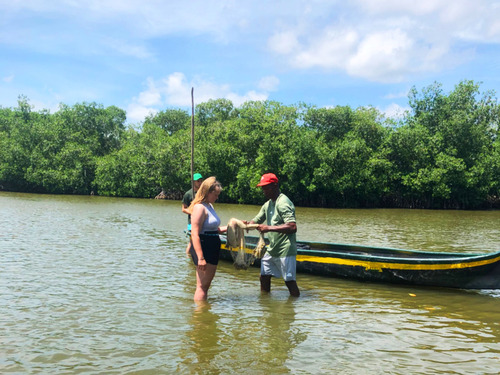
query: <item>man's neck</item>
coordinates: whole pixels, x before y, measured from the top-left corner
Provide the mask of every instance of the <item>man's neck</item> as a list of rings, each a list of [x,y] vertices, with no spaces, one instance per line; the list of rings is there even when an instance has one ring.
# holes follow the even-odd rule
[[[281,194],[279,190],[275,193],[275,195],[271,197],[271,199],[273,202],[277,202],[276,201],[280,194]]]

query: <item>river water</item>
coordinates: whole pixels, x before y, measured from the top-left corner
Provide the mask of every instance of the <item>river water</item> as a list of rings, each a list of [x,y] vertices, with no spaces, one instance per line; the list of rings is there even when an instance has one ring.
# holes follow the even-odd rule
[[[272,294],[260,296],[257,268],[238,272],[229,262],[220,263],[207,303],[198,305],[192,301],[195,285],[195,269],[184,253],[187,241],[185,236],[186,216],[181,213],[179,201],[0,193],[0,373],[21,374],[414,374],[500,374],[500,291],[473,291],[374,284],[299,274],[297,280],[302,293],[299,299],[291,299],[282,280],[273,280]],[[312,209],[298,207],[298,238],[304,240],[361,244],[425,250],[479,253],[500,249],[500,211],[348,210]],[[215,204],[223,223],[231,218],[250,219],[258,212],[259,206]]]

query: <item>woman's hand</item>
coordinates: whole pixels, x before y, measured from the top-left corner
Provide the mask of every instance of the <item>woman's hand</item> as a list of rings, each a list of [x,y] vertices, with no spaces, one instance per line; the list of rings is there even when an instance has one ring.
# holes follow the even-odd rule
[[[254,224],[254,222],[252,221],[242,220],[243,224],[247,225],[252,224]],[[247,228],[246,227],[246,232],[249,233],[249,229]]]
[[[202,271],[204,271],[206,268],[206,264],[207,264],[205,259],[204,258],[200,258],[199,260],[198,258],[198,269]]]

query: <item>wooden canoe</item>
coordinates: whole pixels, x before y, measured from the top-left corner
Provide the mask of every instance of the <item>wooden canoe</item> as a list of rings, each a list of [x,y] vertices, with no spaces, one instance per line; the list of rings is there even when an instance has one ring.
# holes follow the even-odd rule
[[[417,251],[353,245],[313,242],[297,242],[298,249],[297,260],[297,272],[332,277],[344,278],[370,282],[379,282],[414,285],[470,289],[500,289],[500,251],[486,254],[472,254]],[[231,251],[226,248],[226,237],[221,236],[222,244],[221,259],[233,261]],[[249,257],[259,238],[247,236],[245,250]],[[256,259],[254,266],[260,266],[260,261]]]

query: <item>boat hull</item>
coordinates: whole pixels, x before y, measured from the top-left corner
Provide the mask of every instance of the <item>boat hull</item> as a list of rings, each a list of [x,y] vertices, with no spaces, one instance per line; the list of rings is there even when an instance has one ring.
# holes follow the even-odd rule
[[[297,272],[329,277],[333,277],[357,280],[367,282],[375,282],[414,285],[470,289],[500,289],[500,252],[482,255],[434,252],[425,252],[351,245],[310,242],[299,242],[298,246],[297,263]],[[225,238],[221,236],[222,244],[221,259],[233,261],[232,251],[227,249],[225,245]],[[250,255],[257,242],[257,237],[246,237],[246,253]],[[256,260],[253,266],[260,266],[260,261]]]

